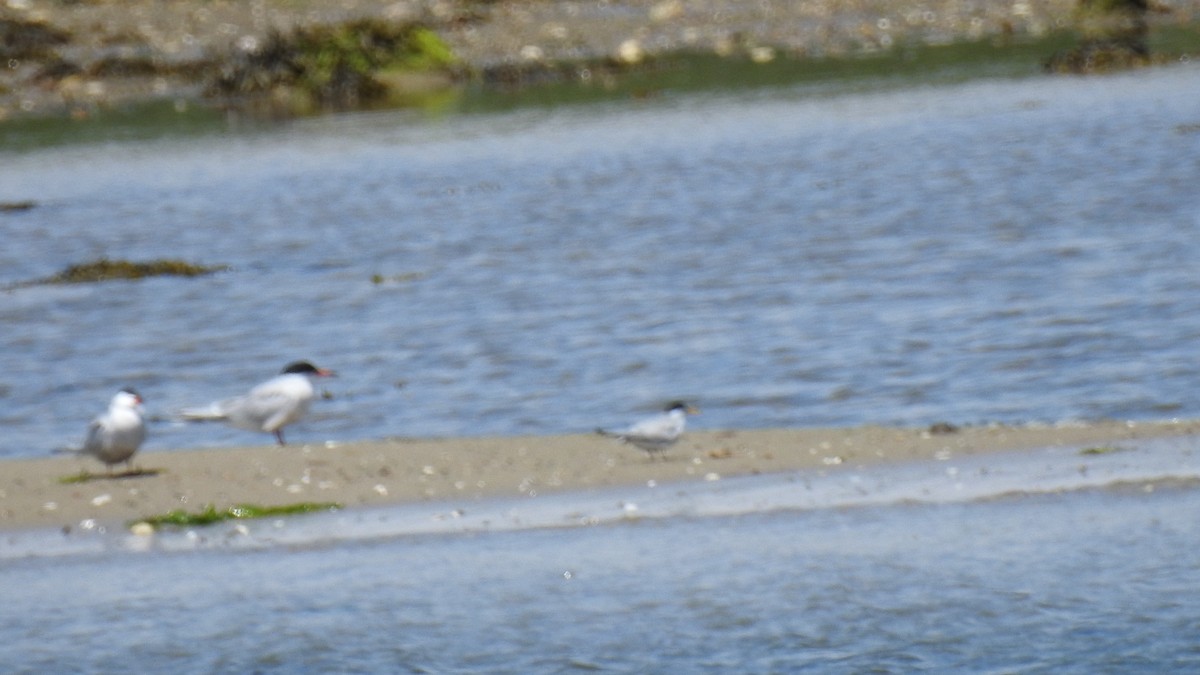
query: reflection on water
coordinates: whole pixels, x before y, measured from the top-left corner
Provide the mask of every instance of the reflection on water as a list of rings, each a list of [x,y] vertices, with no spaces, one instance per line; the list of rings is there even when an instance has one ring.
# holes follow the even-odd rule
[[[178,258],[233,268],[213,277],[22,289],[0,297],[1,456],[37,455],[80,437],[84,422],[122,385],[136,386],[156,415],[242,391],[298,357],[329,365],[342,375],[292,436],[295,442],[396,435],[507,434],[581,431],[625,419],[677,397],[699,400],[709,427],[1043,420],[1068,418],[1196,416],[1194,338],[1200,331],[1200,278],[1194,272],[1200,151],[1193,96],[1200,70],[1181,67],[1112,78],[999,81],[874,93],[815,95],[806,87],[709,97],[666,96],[650,101],[426,120],[405,112],[341,116],[297,122],[282,128],[207,137],[64,147],[6,155],[0,166],[0,200],[36,200],[37,209],[1,215],[0,285],[40,277],[91,258]],[[147,449],[263,442],[257,435],[216,427],[185,427],[155,423]]]

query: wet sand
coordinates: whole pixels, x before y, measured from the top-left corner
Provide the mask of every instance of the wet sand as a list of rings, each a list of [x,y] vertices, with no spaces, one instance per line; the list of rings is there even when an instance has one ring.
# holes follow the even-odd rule
[[[73,529],[88,520],[114,527],[179,508],[194,512],[212,504],[220,508],[242,503],[272,506],[308,502],[337,502],[348,508],[434,501],[454,507],[489,497],[533,497],[554,492],[616,486],[712,480],[730,476],[802,470],[841,471],[890,462],[945,461],[968,455],[1047,448],[1112,446],[1131,447],[1139,439],[1200,434],[1200,420],[1135,423],[1111,422],[1049,426],[1003,426],[969,427],[950,432],[866,426],[854,428],[691,431],[661,459],[651,458],[638,449],[595,435],[485,438],[411,439],[143,453],[135,457],[135,466],[158,474],[63,484],[60,479],[81,473],[104,474],[104,467],[92,458],[67,456],[0,461],[0,530],[52,527]]]

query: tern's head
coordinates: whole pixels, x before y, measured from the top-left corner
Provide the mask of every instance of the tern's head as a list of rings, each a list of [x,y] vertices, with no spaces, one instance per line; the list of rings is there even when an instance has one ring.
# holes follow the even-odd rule
[[[123,388],[112,399],[110,406],[116,408],[135,408],[143,403],[143,399],[139,393],[133,388]]]
[[[663,410],[668,413],[676,411],[681,411],[686,414],[695,415],[701,412],[695,407],[683,401],[675,401],[665,406],[667,407]]]
[[[299,361],[288,364],[281,372],[283,374],[297,374],[321,377],[330,377],[335,375],[334,371],[326,369],[318,368],[309,362],[305,361]]]

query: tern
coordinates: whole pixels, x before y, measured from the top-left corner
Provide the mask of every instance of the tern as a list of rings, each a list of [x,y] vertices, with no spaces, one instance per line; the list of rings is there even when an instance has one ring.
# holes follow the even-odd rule
[[[642,449],[652,456],[656,453],[663,454],[667,448],[675,443],[683,433],[686,425],[686,417],[690,414],[699,414],[699,410],[683,401],[675,401],[668,405],[661,414],[639,421],[623,431],[610,431],[603,429],[596,429],[597,433],[620,440]]]
[[[272,432],[280,446],[286,445],[283,433],[284,427],[299,420],[306,414],[315,396],[315,390],[310,378],[335,376],[333,371],[316,367],[305,360],[286,365],[279,375],[254,387],[244,395],[212,403],[204,408],[184,409],[180,414],[185,420],[202,421],[222,421],[234,427],[254,431]]]
[[[146,438],[146,429],[142,414],[143,399],[137,391],[131,388],[124,388],[113,397],[106,412],[96,417],[89,425],[84,443],[81,448],[70,448],[62,451],[91,455],[105,464],[110,475],[113,465],[123,462],[129,465],[133,456],[138,450]]]

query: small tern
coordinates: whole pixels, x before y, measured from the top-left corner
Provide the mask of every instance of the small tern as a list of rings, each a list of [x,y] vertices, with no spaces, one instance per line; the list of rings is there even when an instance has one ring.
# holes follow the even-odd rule
[[[63,451],[90,455],[104,463],[110,475],[113,465],[123,462],[129,467],[132,458],[146,438],[146,429],[142,414],[142,397],[133,388],[126,388],[119,391],[112,399],[106,412],[96,417],[89,425],[84,443],[81,448],[71,448]]]
[[[272,432],[280,446],[286,445],[283,433],[284,427],[301,419],[307,412],[315,396],[315,390],[309,377],[330,377],[336,375],[333,371],[316,367],[307,361],[299,361],[287,365],[279,375],[254,387],[244,395],[212,403],[204,408],[184,409],[180,414],[185,420],[200,421],[222,421],[234,427],[254,431]]]
[[[680,438],[685,429],[687,414],[699,414],[699,410],[683,401],[676,401],[668,405],[661,414],[639,421],[623,431],[596,430],[599,434],[617,439],[642,449],[652,456],[657,452],[661,455]]]

